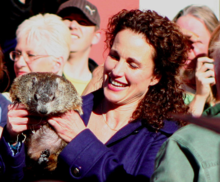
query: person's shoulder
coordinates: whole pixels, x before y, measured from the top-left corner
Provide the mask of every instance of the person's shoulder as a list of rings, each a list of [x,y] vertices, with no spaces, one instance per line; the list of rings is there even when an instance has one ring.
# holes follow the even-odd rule
[[[193,136],[194,137],[197,135],[199,135],[204,132],[211,132],[211,131],[199,126],[192,124],[188,124],[188,125],[181,127],[178,131],[173,134],[172,138],[181,137],[179,136],[189,137]]]
[[[82,96],[83,104],[84,107],[92,104],[92,105],[97,103],[98,101],[96,100],[99,100],[99,102],[101,97],[102,99],[103,95],[103,89],[101,88],[97,90],[90,93],[86,95],[84,95]]]
[[[184,102],[187,106],[188,105],[191,103],[195,96],[193,93],[187,92],[182,93],[184,94]]]
[[[163,133],[167,135],[171,135],[179,129],[181,127],[174,121],[172,121],[164,120],[164,126],[159,130],[162,134]]]
[[[3,92],[5,93],[0,93],[0,105],[3,107],[8,105],[11,104],[11,100],[10,96],[8,92]]]
[[[9,102],[11,102],[11,98],[9,92],[2,92],[4,93],[0,93],[0,101],[7,102],[11,103]]]
[[[171,141],[173,141],[177,143],[181,146],[188,147],[197,148],[195,147],[202,148],[214,145],[220,142],[220,135],[212,131],[196,125],[192,124],[189,124],[181,128],[172,135],[169,139]]]
[[[87,104],[88,102],[92,102],[92,101],[94,97],[94,93],[90,93],[86,95],[83,95],[82,97],[83,103]]]

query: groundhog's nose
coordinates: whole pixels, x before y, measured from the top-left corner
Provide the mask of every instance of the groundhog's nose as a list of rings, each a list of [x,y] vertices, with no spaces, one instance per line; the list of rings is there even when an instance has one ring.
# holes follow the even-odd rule
[[[47,114],[47,110],[46,109],[43,109],[39,110],[39,113],[43,115],[46,115]]]

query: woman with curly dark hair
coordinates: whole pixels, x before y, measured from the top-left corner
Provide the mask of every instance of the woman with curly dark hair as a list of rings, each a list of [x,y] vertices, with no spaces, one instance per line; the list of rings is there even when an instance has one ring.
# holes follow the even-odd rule
[[[132,180],[139,181],[149,179],[153,173],[155,157],[161,145],[171,134],[186,123],[180,121],[172,122],[172,113],[178,114],[182,114],[186,113],[188,108],[184,104],[182,95],[177,78],[181,66],[187,58],[188,42],[188,38],[182,34],[174,23],[152,11],[130,10],[122,10],[117,14],[110,18],[106,34],[106,43],[109,53],[104,63],[103,84],[102,88],[83,97],[83,116],[74,111],[68,112],[64,115],[57,117],[49,118],[48,121],[62,139],[65,140],[68,144],[59,155],[58,166],[54,178],[63,180],[104,181]],[[23,111],[22,115],[15,114],[10,116],[7,129],[12,136],[16,136],[26,129],[30,127]],[[17,154],[10,161],[17,160],[24,163],[26,155],[22,155],[23,150],[16,149]],[[22,179],[24,175],[22,169],[22,165],[13,166],[16,172],[13,177]],[[22,147],[22,143],[18,141]]]

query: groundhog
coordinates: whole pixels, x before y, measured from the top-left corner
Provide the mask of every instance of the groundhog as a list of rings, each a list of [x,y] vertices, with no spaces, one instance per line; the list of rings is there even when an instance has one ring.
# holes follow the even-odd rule
[[[21,103],[25,105],[27,110],[33,113],[35,118],[39,118],[39,123],[44,120],[48,117],[60,115],[70,110],[75,110],[82,114],[82,101],[76,90],[72,84],[68,80],[63,77],[56,75],[52,73],[44,73],[37,72],[33,73],[29,73],[18,77],[14,80],[10,90],[10,95],[12,99],[13,104]],[[48,123],[43,125],[40,129],[35,129],[34,127],[30,130],[23,132],[26,137],[25,143],[27,151],[27,165],[26,170],[32,177],[37,176],[47,173],[56,169],[57,165],[57,158],[62,149],[68,144],[58,136],[51,126]]]

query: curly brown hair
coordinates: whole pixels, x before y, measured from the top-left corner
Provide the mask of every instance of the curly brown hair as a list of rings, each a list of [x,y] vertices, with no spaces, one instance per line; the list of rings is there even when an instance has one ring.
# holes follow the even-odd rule
[[[5,62],[4,61],[4,56],[1,46],[0,48],[0,86],[1,84],[0,92],[4,92],[5,91],[9,88],[10,84],[10,79],[7,67]]]
[[[109,21],[106,33],[106,49],[110,49],[112,46],[117,33],[125,29],[129,29],[136,33],[145,35],[146,41],[153,46],[154,50],[152,56],[154,63],[154,75],[160,79],[159,83],[153,86],[150,86],[148,92],[139,104],[132,117],[135,119],[141,118],[147,124],[152,126],[156,129],[162,128],[165,120],[173,120],[172,113],[179,114],[185,114],[188,110],[188,106],[185,105],[183,99],[183,92],[180,88],[180,84],[177,78],[180,67],[184,64],[187,59],[187,52],[191,47],[188,37],[184,36],[180,31],[176,24],[168,19],[167,17],[163,17],[159,15],[154,11],[146,10],[148,11],[142,11],[137,9],[135,10],[123,10],[110,18]],[[186,123],[179,120],[177,123],[181,126],[185,125]]]

